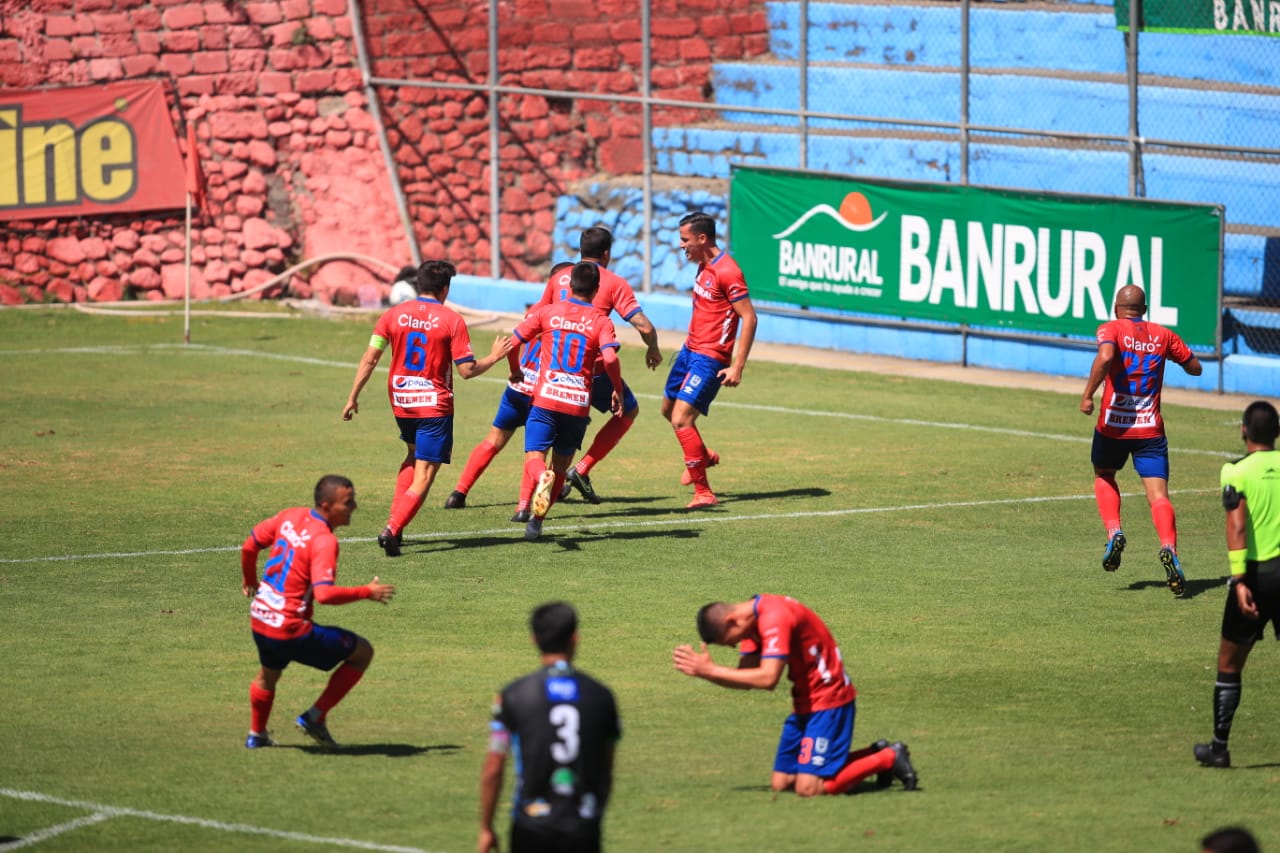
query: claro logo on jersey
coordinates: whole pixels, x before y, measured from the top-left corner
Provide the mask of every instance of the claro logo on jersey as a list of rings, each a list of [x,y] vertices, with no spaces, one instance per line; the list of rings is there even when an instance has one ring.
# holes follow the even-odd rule
[[[280,536],[285,539],[295,548],[305,547],[309,542],[311,537],[309,531],[298,532],[290,521],[284,521],[280,527]]]

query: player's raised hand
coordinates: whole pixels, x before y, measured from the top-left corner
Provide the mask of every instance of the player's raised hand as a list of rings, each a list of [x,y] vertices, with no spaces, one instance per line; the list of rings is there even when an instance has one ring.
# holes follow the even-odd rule
[[[375,576],[367,586],[370,591],[370,598],[379,602],[385,604],[392,600],[395,596],[396,588],[394,585],[390,584],[381,583],[379,577]]]
[[[696,651],[688,644],[676,647],[673,651],[673,661],[675,668],[687,675],[698,676],[704,669],[713,664],[705,643],[700,643],[700,651]]]
[[[491,356],[496,357],[506,356],[511,351],[513,342],[513,337],[509,335],[505,336],[499,336],[495,338],[491,351]]]

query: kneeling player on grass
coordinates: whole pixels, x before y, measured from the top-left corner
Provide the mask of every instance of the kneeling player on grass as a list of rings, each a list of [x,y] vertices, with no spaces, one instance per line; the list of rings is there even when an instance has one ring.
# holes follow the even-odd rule
[[[326,727],[326,715],[360,680],[373,658],[373,647],[366,639],[342,628],[317,625],[312,622],[313,601],[336,605],[367,598],[386,604],[394,597],[395,587],[376,578],[360,588],[334,586],[339,547],[333,529],[347,525],[357,506],[353,482],[339,475],[326,475],[314,487],[314,507],[289,508],[256,525],[241,547],[242,590],[251,599],[251,628],[262,668],[250,686],[251,726],[245,746],[251,749],[275,745],[266,731],[277,683],[286,667],[294,661],[325,671],[338,667],[315,704],[296,719],[297,727],[324,747],[337,747]],[[261,582],[257,576],[257,554],[270,547]]]
[[[882,740],[850,753],[856,709],[856,691],[843,667],[840,652],[830,632],[815,612],[788,596],[759,595],[737,604],[711,603],[698,610],[697,627],[703,642],[699,652],[684,644],[673,651],[674,666],[682,673],[735,689],[774,689],[786,665],[792,686],[793,713],[785,720],[770,783],[774,791],[794,790],[801,797],[849,792],[874,773],[880,787],[888,787],[896,777],[908,791],[917,788],[918,780],[905,743]],[[707,643],[738,647],[741,655],[737,669],[715,664],[707,650]]]

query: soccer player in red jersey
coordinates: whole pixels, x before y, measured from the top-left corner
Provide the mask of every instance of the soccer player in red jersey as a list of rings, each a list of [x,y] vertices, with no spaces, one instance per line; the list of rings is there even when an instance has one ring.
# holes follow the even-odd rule
[[[616,351],[618,346],[612,321],[590,302],[599,286],[600,268],[591,262],[578,262],[571,271],[571,298],[547,305],[530,314],[514,331],[513,339],[522,343],[540,340],[539,373],[525,430],[525,480],[537,483],[532,502],[532,516],[526,526],[525,539],[536,540],[540,536],[544,518],[563,488],[567,469],[586,432],[589,421],[595,362],[600,358],[612,386],[611,409],[614,414],[621,412],[623,383]],[[513,371],[519,366],[514,351],[507,355]],[[551,470],[546,469],[546,451],[551,450]]]
[[[1152,519],[1161,543],[1158,558],[1165,569],[1167,584],[1175,596],[1183,595],[1186,580],[1178,557],[1175,513],[1168,492],[1168,446],[1161,410],[1161,393],[1166,362],[1171,360],[1192,376],[1200,376],[1204,367],[1180,337],[1170,329],[1142,319],[1147,309],[1144,290],[1135,285],[1124,285],[1116,294],[1114,308],[1116,318],[1101,325],[1097,333],[1098,349],[1078,407],[1086,416],[1094,413],[1093,395],[1101,384],[1103,389],[1090,457],[1095,471],[1094,487],[1098,510],[1108,535],[1102,559],[1103,570],[1116,571],[1127,540],[1121,526],[1121,497],[1115,474],[1130,456],[1144,485]]]
[[[802,797],[846,793],[874,773],[880,787],[888,787],[896,777],[910,791],[919,783],[905,744],[878,740],[869,747],[850,752],[856,713],[856,691],[845,671],[838,645],[821,619],[812,610],[791,597],[763,594],[735,604],[719,602],[704,605],[697,614],[697,626],[702,642],[700,651],[684,644],[673,651],[673,663],[680,672],[729,688],[774,690],[785,666],[792,684],[793,713],[784,722],[771,780],[773,791],[793,790]],[[740,655],[737,669],[716,664],[707,650],[707,643],[738,647]]]
[[[647,347],[645,361],[648,368],[655,370],[663,362],[656,330],[643,311],[630,284],[623,278],[607,268],[611,259],[612,233],[604,226],[594,226],[581,232],[579,245],[581,261],[594,263],[599,268],[600,284],[592,303],[607,315],[614,311],[637,330]],[[575,487],[589,503],[597,504],[601,502],[590,480],[590,471],[608,455],[632,426],[639,412],[639,403],[625,382],[622,389],[623,406],[621,414],[613,414],[598,432],[588,449],[569,471],[559,499],[564,500]],[[597,360],[593,381],[591,403],[593,408],[603,413],[611,413],[612,387],[601,362]],[[565,274],[549,280],[542,296],[535,308],[570,298],[569,275]]]
[[[326,725],[326,714],[358,683],[373,658],[373,647],[366,639],[348,630],[312,623],[313,602],[337,605],[368,598],[385,604],[394,597],[395,587],[376,578],[362,587],[335,586],[339,546],[333,530],[348,524],[357,505],[354,486],[348,478],[329,474],[319,480],[314,489],[314,506],[286,509],[256,525],[241,546],[242,592],[251,599],[251,628],[262,668],[250,686],[251,726],[245,746],[250,749],[275,745],[266,731],[277,684],[285,668],[293,661],[324,671],[337,667],[315,704],[297,718],[296,724],[304,733],[326,747],[336,747]],[[261,582],[257,575],[257,557],[261,551],[270,548]]]
[[[508,443],[517,429],[525,425],[538,375],[540,343],[536,338],[518,349],[518,371],[512,372],[487,435],[471,452],[455,486],[443,505],[445,509],[465,509],[467,494],[495,457]],[[536,484],[522,480],[520,495],[512,521],[524,524],[530,520],[529,504]],[[573,262],[560,262],[553,266],[548,282],[553,282],[563,278],[567,284]]]
[[[742,271],[735,261],[716,245],[715,220],[705,213],[693,212],[680,220],[680,244],[688,259],[698,264],[693,293],[693,307],[687,339],[672,365],[664,391],[662,412],[671,424],[684,453],[685,475],[681,483],[694,485],[695,495],[688,508],[710,507],[719,503],[708,483],[706,469],[720,462],[717,454],[706,447],[696,425],[698,416],[707,412],[720,387],[739,386],[758,323]]]
[[[378,537],[379,544],[390,557],[400,556],[403,531],[420,508],[441,465],[450,463],[453,440],[453,366],[465,380],[481,375],[503,358],[511,347],[510,338],[498,336],[489,355],[477,361],[472,350],[468,329],[462,317],[444,305],[456,268],[445,260],[423,262],[418,271],[418,297],[388,310],[377,321],[370,343],[361,361],[342,415],[348,421],[358,412],[358,398],[389,344],[393,355],[388,378],[388,395],[407,453],[399,469],[389,519]]]

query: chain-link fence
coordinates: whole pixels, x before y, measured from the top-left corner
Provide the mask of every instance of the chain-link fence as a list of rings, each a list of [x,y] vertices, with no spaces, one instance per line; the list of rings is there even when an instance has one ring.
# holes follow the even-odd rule
[[[725,0],[694,10],[684,3],[624,0],[610,4],[422,1],[391,12],[365,0],[373,80],[386,117],[407,211],[424,251],[458,257],[465,272],[535,279],[554,261],[574,256],[580,228],[601,222],[612,227],[621,248],[613,268],[646,289],[690,286],[688,269],[674,249],[678,217],[692,207],[724,216],[733,165],[766,165],[874,178],[956,183],[1040,191],[1220,204],[1226,209],[1223,352],[1280,355],[1280,153],[1273,130],[1280,125],[1280,42],[1245,0],[1143,0],[1140,6],[1073,3],[877,3]]]

